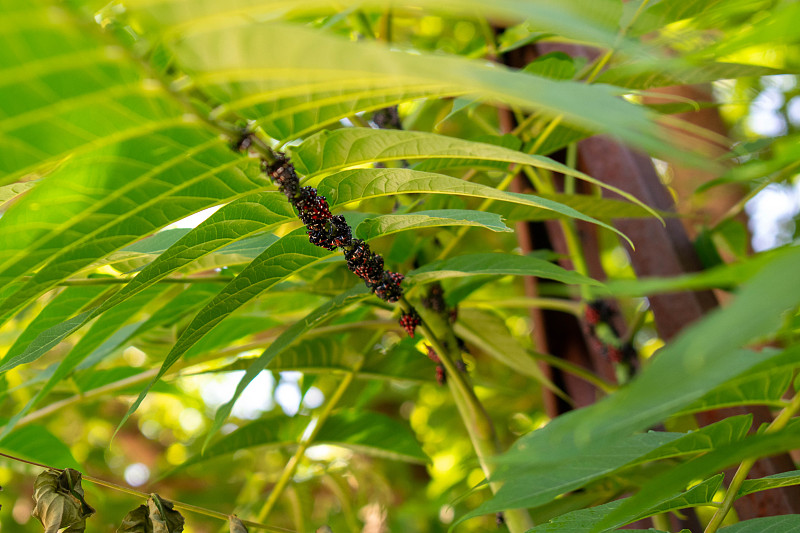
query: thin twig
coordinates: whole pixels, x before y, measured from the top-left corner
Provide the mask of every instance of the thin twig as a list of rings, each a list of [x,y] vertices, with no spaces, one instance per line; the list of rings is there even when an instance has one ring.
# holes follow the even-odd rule
[[[83,480],[114,490],[145,499],[149,499],[152,495],[132,488],[123,486],[84,474],[81,475]],[[177,501],[170,500],[174,508],[199,514],[229,522],[231,516],[217,511]],[[242,523],[249,527],[256,528],[278,533],[292,533],[292,530],[287,529],[274,526],[269,526],[258,522],[242,520]],[[54,471],[63,472],[65,469],[58,468],[24,459],[0,452],[0,456],[19,462]]]
[[[465,425],[480,465],[494,494],[499,490],[500,484],[491,480],[492,469],[491,458],[501,452],[493,422],[468,381],[456,365],[454,358],[460,355],[453,350],[448,350],[435,334],[428,323],[422,318],[419,328],[428,342],[432,345],[445,369],[447,377],[447,384],[450,389],[459,412]],[[506,522],[511,533],[520,533],[531,528],[533,524],[526,509],[510,509],[505,512]],[[413,308],[404,296],[398,301],[405,312],[410,312]]]

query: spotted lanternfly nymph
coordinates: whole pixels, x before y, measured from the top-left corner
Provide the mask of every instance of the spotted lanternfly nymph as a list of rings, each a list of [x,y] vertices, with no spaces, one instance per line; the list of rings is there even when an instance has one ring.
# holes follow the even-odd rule
[[[421,324],[421,318],[415,310],[411,309],[410,311],[402,313],[399,322],[401,326],[405,329],[409,336],[413,338],[415,334],[415,330],[417,326]]]
[[[404,278],[402,274],[384,270],[383,257],[371,251],[369,247],[362,239],[352,239],[352,231],[342,215],[333,216],[325,197],[317,194],[317,189],[308,186],[300,188],[299,179],[293,166],[285,155],[277,153],[275,162],[271,163],[262,162],[263,169],[285,195],[298,211],[298,215],[306,227],[309,240],[312,244],[332,251],[339,247],[343,249],[348,268],[364,280],[369,289],[378,297],[389,302],[396,302],[402,295],[401,283]]]

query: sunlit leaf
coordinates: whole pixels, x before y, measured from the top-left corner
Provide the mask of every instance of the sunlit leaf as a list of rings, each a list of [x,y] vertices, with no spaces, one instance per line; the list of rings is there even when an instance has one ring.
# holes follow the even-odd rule
[[[478,211],[447,209],[449,210],[419,211],[403,215],[384,215],[368,219],[360,223],[356,228],[356,236],[365,240],[406,230],[419,228],[449,226],[471,226],[480,227],[498,232],[508,232],[513,231],[505,225],[499,215]]]
[[[40,463],[62,467],[79,468],[81,467],[72,454],[70,448],[43,426],[32,424],[18,428],[0,441],[0,450]]]
[[[493,144],[477,142],[424,132],[389,130],[373,130],[366,128],[345,128],[332,131],[323,131],[307,139],[299,146],[291,150],[293,162],[299,173],[312,177],[318,174],[325,175],[348,168],[372,162],[435,158],[484,160],[497,161],[540,168],[575,177],[610,190],[629,200],[642,205],[633,195],[544,156],[528,154]]]
[[[585,215],[570,207],[545,198],[532,195],[500,191],[494,188],[443,175],[404,169],[355,169],[338,172],[325,178],[319,183],[318,190],[325,195],[332,206],[340,206],[356,200],[386,196],[397,194],[422,193],[469,196],[496,200],[528,207],[533,211],[565,217],[583,220],[594,223],[618,233],[613,227]]]
[[[211,438],[222,426],[230,414],[236,401],[250,382],[278,356],[304,333],[336,312],[362,300],[370,295],[365,285],[359,284],[350,290],[340,294],[311,312],[302,319],[294,323],[277,338],[261,355],[252,362],[238,384],[232,398],[217,410],[212,427],[206,438],[205,445],[207,446]]]
[[[423,267],[410,272],[408,276],[409,280],[418,283],[423,283],[446,278],[488,274],[495,275],[526,275],[555,280],[570,284],[579,284],[600,285],[600,283],[573,271],[567,270],[553,263],[534,256],[525,256],[497,253],[469,254],[429,263]]]
[[[756,479],[748,479],[744,480],[737,494],[739,497],[756,492],[766,490],[788,486],[792,486],[800,484],[800,470],[784,472]]]
[[[198,313],[186,329],[168,354],[161,367],[158,374],[133,403],[119,425],[119,428],[137,408],[146,395],[150,387],[162,377],[172,365],[176,362],[207,333],[228,316],[256,296],[302,269],[332,254],[332,252],[309,244],[305,228],[300,228],[279,240],[252,262]]]

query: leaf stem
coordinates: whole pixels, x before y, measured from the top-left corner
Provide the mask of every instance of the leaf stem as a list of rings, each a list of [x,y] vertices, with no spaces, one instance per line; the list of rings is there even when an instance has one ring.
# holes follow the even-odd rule
[[[722,503],[715,513],[705,529],[704,533],[715,533],[721,525],[726,516],[731,509],[737,497],[742,484],[758,458],[750,458],[741,462],[726,492],[725,497]],[[774,433],[784,428],[789,421],[800,409],[800,392],[797,392],[789,404],[781,412],[768,426],[764,431],[765,434]]]
[[[82,479],[88,482],[141,498],[149,499],[151,495],[147,493],[106,481],[105,480],[84,474],[82,474]],[[170,500],[174,508],[199,514],[225,521],[230,520],[231,516],[220,512],[186,503]],[[65,469],[58,468],[24,459],[0,452],[0,456],[19,462],[54,471],[63,472]],[[292,532],[292,530],[278,527],[265,525],[258,522],[242,520],[242,523],[249,527],[261,529],[272,532],[279,533],[283,533]]]
[[[434,333],[428,323],[423,318],[419,327],[426,339],[433,347],[446,371],[447,383],[468,433],[477,457],[486,478],[490,481],[493,470],[490,459],[501,451],[494,426],[491,419],[462,372],[457,367],[454,361],[455,349],[449,351]],[[534,525],[525,509],[512,509],[505,512],[506,523],[511,533],[523,533]],[[414,309],[404,296],[398,302],[407,313]],[[489,486],[495,494],[501,485],[497,482],[489,481]]]

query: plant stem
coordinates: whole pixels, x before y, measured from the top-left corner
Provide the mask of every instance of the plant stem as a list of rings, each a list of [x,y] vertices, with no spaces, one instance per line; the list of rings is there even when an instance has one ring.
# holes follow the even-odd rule
[[[491,480],[492,469],[490,458],[498,454],[500,449],[494,426],[488,414],[465,377],[455,364],[454,357],[460,355],[454,350],[448,350],[434,333],[426,321],[422,320],[419,327],[426,339],[433,347],[446,371],[447,383],[468,433],[480,465],[487,480]],[[526,509],[511,509],[504,512],[506,523],[511,533],[522,533],[534,526]],[[403,296],[399,303],[407,313],[414,307]],[[499,490],[500,484],[495,481],[488,481],[493,494]]]
[[[258,521],[266,520],[283,492],[291,481],[302,458],[308,448],[313,442],[324,424],[341,398],[352,383],[362,366],[364,361],[363,354],[354,365],[352,370],[344,378],[320,414],[311,422],[314,426],[312,431],[305,437],[301,439],[295,452],[286,465],[258,515]],[[375,344],[371,340],[370,347]],[[377,334],[382,336],[382,331]]]
[[[617,386],[603,379],[586,369],[559,357],[544,353],[537,353],[533,358],[541,360],[551,366],[569,373],[595,386],[606,394],[610,394],[617,390]]]
[[[731,509],[741,487],[749,472],[757,460],[757,458],[750,458],[741,462],[726,492],[725,497],[722,503],[715,513],[705,529],[704,533],[715,533],[721,525],[726,516]],[[800,392],[797,392],[791,401],[769,425],[764,432],[765,434],[774,433],[784,428],[789,421],[800,409]]]
[[[502,308],[529,308],[533,307],[543,309],[559,311],[575,315],[580,317],[582,311],[580,303],[570,300],[555,298],[531,297],[518,297],[516,298],[510,298],[499,301],[495,299],[490,300],[470,299],[459,303],[459,307],[466,308],[475,307],[479,308],[484,307],[493,309]]]
[[[148,499],[152,496],[147,493],[113,483],[89,475],[81,474],[83,480],[121,492],[138,497]],[[170,500],[174,508],[196,513],[226,521],[230,520],[231,516],[220,512],[186,503]],[[63,469],[27,460],[8,454],[0,453],[0,456],[19,462],[54,471],[63,472]],[[258,522],[242,520],[242,523],[249,527],[256,528],[278,533],[284,533],[293,531],[278,527],[265,525]]]
[[[529,150],[527,150],[527,153],[534,154],[539,150],[546,140],[560,123],[563,119],[563,115],[558,115],[552,119],[541,133],[541,134],[537,136],[536,140]]]
[[[667,513],[663,513],[652,516],[652,520],[654,528],[665,532],[669,532],[671,528],[671,524]]]

